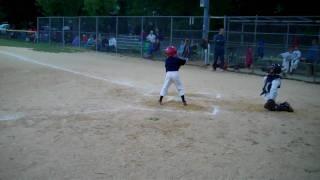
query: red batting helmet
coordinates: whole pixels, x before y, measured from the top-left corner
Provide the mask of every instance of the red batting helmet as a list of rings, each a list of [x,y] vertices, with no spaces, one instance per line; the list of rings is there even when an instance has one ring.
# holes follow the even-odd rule
[[[165,54],[169,57],[174,56],[177,54],[177,50],[175,46],[168,46],[165,50]]]

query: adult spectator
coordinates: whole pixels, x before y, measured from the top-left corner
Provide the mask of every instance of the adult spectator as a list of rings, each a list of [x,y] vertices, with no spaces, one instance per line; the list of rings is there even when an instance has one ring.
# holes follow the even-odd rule
[[[319,58],[319,47],[317,42],[318,41],[314,39],[312,42],[312,44],[309,48],[307,52],[306,57],[305,57],[301,59],[305,61],[305,62],[309,64],[310,70],[311,75],[314,75],[314,66],[317,62],[318,64]]]
[[[262,59],[264,56],[264,50],[265,46],[264,48],[265,44],[264,46],[264,40],[259,40],[257,44],[257,54],[256,52],[257,58],[258,58]]]
[[[156,37],[152,29],[146,38],[147,40],[148,41],[152,44],[156,42]]]
[[[215,71],[218,66],[218,60],[220,61],[219,68],[220,66],[221,70],[224,70],[224,62],[225,44],[224,29],[222,28],[221,27],[218,34],[214,36],[213,40],[214,44],[214,61],[212,66]]]
[[[246,67],[250,69],[253,63],[253,51],[252,47],[248,47],[246,51],[246,56],[245,63]]]

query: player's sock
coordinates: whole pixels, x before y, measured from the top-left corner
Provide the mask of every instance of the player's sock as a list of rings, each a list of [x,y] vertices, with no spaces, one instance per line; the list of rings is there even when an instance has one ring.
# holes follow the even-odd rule
[[[184,95],[182,95],[181,98],[184,105],[187,105]]]
[[[159,101],[160,104],[162,104],[162,102],[163,96],[160,96]]]

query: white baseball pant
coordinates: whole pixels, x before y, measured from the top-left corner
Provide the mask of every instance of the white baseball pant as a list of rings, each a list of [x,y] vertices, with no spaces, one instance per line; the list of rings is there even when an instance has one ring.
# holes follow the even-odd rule
[[[164,83],[160,93],[160,96],[164,96],[167,95],[168,91],[169,88],[172,83],[174,83],[179,94],[179,96],[183,96],[184,94],[184,89],[181,81],[180,78],[178,71],[168,71],[166,74]]]

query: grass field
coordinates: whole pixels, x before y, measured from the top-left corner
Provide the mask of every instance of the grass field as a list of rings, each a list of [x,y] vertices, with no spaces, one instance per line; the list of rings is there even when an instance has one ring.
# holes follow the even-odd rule
[[[63,52],[66,53],[77,52],[81,52],[86,51],[85,49],[81,48],[70,47],[68,46],[64,47],[63,48],[61,44],[57,44],[41,43],[34,43],[16,40],[0,39],[0,46],[16,47],[20,47],[29,48],[35,51],[50,52],[55,53],[59,53]]]

